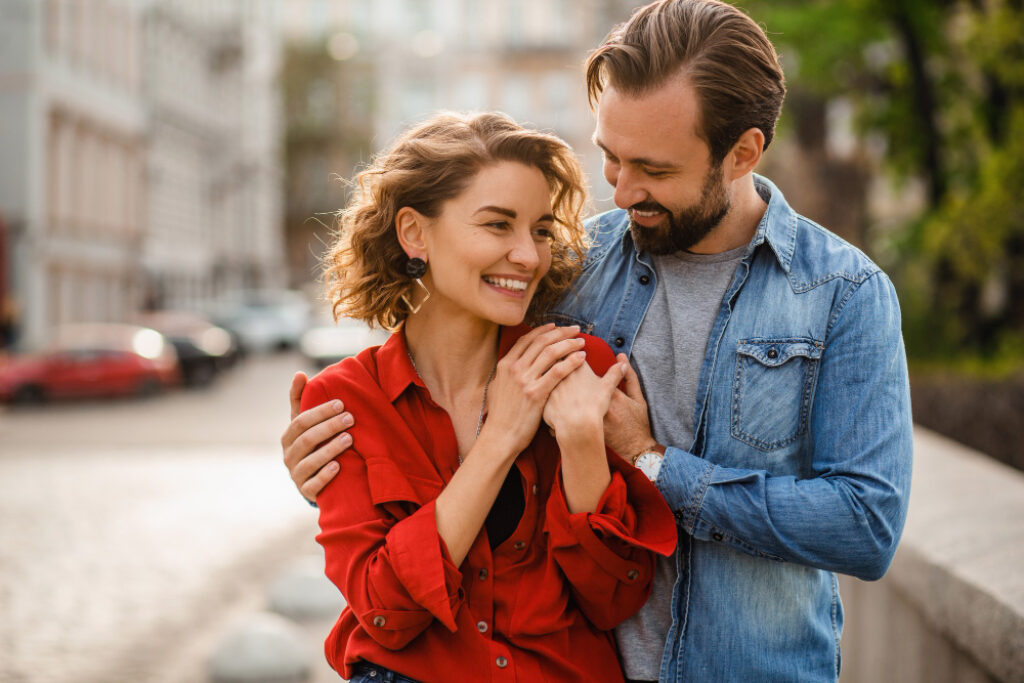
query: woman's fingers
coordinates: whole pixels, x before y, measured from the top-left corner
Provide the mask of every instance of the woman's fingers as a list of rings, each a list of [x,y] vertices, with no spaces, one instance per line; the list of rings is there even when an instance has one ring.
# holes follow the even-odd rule
[[[536,382],[534,392],[539,398],[546,400],[554,388],[564,379],[584,364],[586,359],[586,353],[581,350],[572,353],[552,365]]]
[[[567,356],[571,353],[583,350],[585,343],[583,339],[575,337],[552,343],[542,349],[530,365],[528,373],[534,377],[540,377],[551,368],[559,360]]]
[[[553,344],[572,339],[579,334],[579,326],[572,326],[568,327],[556,327],[548,330],[532,338],[515,360],[514,364],[525,369],[534,366],[537,359],[545,350]]]
[[[553,323],[549,323],[534,328],[517,340],[502,360],[506,360],[510,363],[517,361],[522,356],[524,352],[536,338],[557,329]]]

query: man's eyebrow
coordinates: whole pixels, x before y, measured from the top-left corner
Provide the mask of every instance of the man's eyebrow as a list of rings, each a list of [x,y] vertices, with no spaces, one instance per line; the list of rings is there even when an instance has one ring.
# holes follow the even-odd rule
[[[626,161],[632,165],[640,165],[654,168],[671,169],[676,167],[676,164],[670,162],[651,159],[643,157],[636,157]],[[608,156],[613,158],[617,158],[595,135],[591,141],[597,146]]]
[[[485,212],[491,212],[506,216],[513,219],[517,218],[517,214],[515,210],[492,205],[488,205],[480,208],[474,213],[474,215]],[[537,219],[537,222],[554,221],[554,216],[550,213],[544,214]]]

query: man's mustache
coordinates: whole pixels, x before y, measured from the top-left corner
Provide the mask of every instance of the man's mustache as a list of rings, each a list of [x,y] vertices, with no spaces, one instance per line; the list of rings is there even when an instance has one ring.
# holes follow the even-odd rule
[[[668,213],[668,210],[657,202],[646,201],[637,203],[631,206],[629,210],[634,210],[648,212],[658,211]]]

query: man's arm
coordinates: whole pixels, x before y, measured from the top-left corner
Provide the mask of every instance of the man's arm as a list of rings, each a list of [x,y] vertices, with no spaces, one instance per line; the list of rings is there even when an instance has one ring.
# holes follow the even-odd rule
[[[339,400],[333,400],[300,413],[301,397],[307,381],[306,375],[300,371],[293,376],[289,393],[291,413],[291,421],[281,438],[284,463],[298,490],[312,504],[320,492],[334,477],[340,469],[334,459],[352,445],[352,438],[346,431],[354,422],[353,416],[344,410],[344,404]]]
[[[725,544],[744,553],[850,574],[867,580],[881,578],[890,563],[903,528],[909,496],[912,455],[912,427],[905,355],[900,329],[899,307],[891,282],[880,272],[854,289],[827,336],[811,411],[809,436],[812,474],[804,478],[774,475],[765,470],[721,467],[679,448],[669,446],[656,483],[683,529],[699,540]],[[636,398],[627,394],[616,402],[622,422],[633,425],[618,437],[634,448],[645,440],[653,444],[645,418],[638,427]]]

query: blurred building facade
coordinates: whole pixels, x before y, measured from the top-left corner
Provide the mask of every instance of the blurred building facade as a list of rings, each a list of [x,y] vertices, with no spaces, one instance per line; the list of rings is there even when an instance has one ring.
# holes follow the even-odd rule
[[[587,101],[582,65],[586,56],[614,25],[627,19],[635,4],[619,0],[411,0],[291,0],[283,9],[282,21],[287,53],[285,75],[289,190],[286,209],[290,275],[293,285],[309,283],[316,271],[316,257],[329,237],[330,213],[344,206],[348,187],[342,182],[407,126],[439,110],[502,110],[524,124],[555,132],[576,150],[590,179],[595,209],[611,208],[611,192],[601,176],[601,157],[590,141],[594,123]]]
[[[228,289],[280,283],[282,273],[280,135],[280,110],[276,87],[280,53],[274,4],[233,0],[216,3],[181,0],[138,2],[134,0],[6,0],[0,6],[0,210],[7,220],[10,259],[8,293],[16,301],[22,346],[42,345],[55,325],[68,322],[127,320],[143,308],[158,306],[198,306]]]

